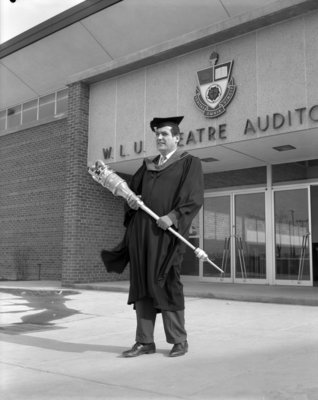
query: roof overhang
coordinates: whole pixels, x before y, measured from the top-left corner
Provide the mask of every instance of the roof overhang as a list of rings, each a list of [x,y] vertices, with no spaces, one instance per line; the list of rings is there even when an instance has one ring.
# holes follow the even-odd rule
[[[0,45],[0,59],[1,59],[23,48],[32,44],[37,41],[42,39],[75,23],[79,22],[83,19],[115,4],[124,0],[88,0],[90,1],[85,1],[77,5],[34,27],[6,42]]]
[[[297,0],[282,0],[256,10],[221,21],[193,32],[187,33],[177,38],[171,40],[123,57],[103,65],[97,66],[93,68],[74,75],[69,78],[68,83],[83,81],[89,83],[94,83],[98,81],[107,79],[159,62],[208,46],[223,42],[232,38],[246,34],[254,30],[263,28],[303,14],[318,9],[318,0],[312,0],[301,1]]]
[[[84,81],[90,83],[109,78],[192,51],[199,48],[212,45],[269,25],[310,12],[318,9],[318,0],[203,0],[87,0],[5,43],[0,46],[0,78],[1,86],[0,109],[10,107],[57,90],[75,81]]]

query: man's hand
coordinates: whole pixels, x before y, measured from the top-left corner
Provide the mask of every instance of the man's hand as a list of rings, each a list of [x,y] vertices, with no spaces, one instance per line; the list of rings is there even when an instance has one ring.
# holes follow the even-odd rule
[[[208,258],[208,257],[205,251],[199,248],[196,248],[194,252],[197,258],[198,258],[204,261],[204,260]]]
[[[127,198],[127,202],[130,208],[135,209],[133,210],[137,210],[140,206],[137,199],[138,197],[140,200],[141,196],[139,195],[135,197],[130,196],[132,197]]]
[[[166,215],[161,217],[157,220],[157,224],[161,229],[165,230],[169,228],[169,227],[173,225],[173,222],[168,215]]]

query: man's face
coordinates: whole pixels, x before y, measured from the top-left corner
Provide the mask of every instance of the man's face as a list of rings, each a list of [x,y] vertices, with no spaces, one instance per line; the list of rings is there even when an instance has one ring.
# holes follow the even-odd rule
[[[177,148],[180,139],[179,135],[172,136],[171,131],[171,127],[169,126],[164,126],[159,128],[157,128],[155,133],[156,137],[156,142],[158,151],[163,155],[165,155],[173,151]]]

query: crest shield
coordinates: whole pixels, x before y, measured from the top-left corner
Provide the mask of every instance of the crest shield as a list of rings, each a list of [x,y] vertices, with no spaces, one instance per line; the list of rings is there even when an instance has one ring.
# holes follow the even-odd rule
[[[217,65],[216,64],[218,57],[218,53],[212,53],[211,58],[210,56],[211,67],[197,71],[197,76],[199,85],[197,86],[196,95],[194,99],[200,110],[203,111],[204,115],[210,118],[214,118],[217,117],[226,111],[225,108],[231,100],[234,95],[236,88],[234,84],[234,79],[231,77],[233,64],[234,60]]]

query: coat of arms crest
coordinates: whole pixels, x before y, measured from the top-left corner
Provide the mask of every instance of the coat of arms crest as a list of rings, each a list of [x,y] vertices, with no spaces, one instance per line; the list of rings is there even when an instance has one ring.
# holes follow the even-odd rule
[[[196,88],[196,93],[194,100],[197,106],[207,118],[216,118],[223,114],[226,110],[226,108],[232,99],[236,91],[236,86],[234,82],[234,78],[231,76],[234,60],[221,64],[216,65],[219,57],[217,53],[213,52],[210,57],[211,66],[207,68],[197,71],[198,80],[199,84]]]

